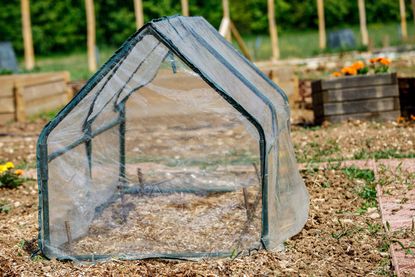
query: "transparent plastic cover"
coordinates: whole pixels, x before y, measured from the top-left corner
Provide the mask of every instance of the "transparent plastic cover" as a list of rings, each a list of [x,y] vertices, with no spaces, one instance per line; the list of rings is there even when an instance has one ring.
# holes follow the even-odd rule
[[[284,93],[238,53],[202,17],[171,17],[151,22],[133,35],[43,131],[38,141],[38,164],[40,195],[40,242],[42,251],[49,257],[78,260],[91,260],[116,257],[121,258],[145,258],[149,257],[188,258],[232,255],[258,248],[277,249],[287,239],[300,231],[305,223],[308,212],[308,194],[297,168],[289,132],[289,110]]]

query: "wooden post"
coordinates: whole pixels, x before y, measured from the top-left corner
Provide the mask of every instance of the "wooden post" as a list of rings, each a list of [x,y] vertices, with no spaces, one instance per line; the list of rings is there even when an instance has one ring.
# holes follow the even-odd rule
[[[189,7],[188,0],[181,0],[182,14],[184,16],[189,16]]]
[[[406,41],[408,37],[407,32],[406,15],[405,5],[405,1],[403,0],[399,0],[400,7],[401,25],[402,40]]]
[[[238,31],[236,27],[233,23],[234,22],[230,21],[230,26],[231,32],[232,34],[239,46],[241,51],[246,58],[251,61],[252,61],[252,58],[247,47],[244,42]]]
[[[326,48],[326,39],[325,26],[324,7],[324,0],[317,0],[318,15],[319,27],[319,45],[321,50],[322,50]]]
[[[88,67],[90,72],[95,72],[97,68],[95,50],[96,43],[95,40],[96,39],[95,34],[95,21],[94,4],[93,0],[85,0],[86,9],[87,23],[87,40],[88,62]]]
[[[32,36],[31,26],[30,13],[30,5],[29,0],[21,0],[21,7],[22,25],[22,29],[24,45],[24,53],[25,65],[25,69],[29,70],[33,69],[35,64],[34,55]]]
[[[67,242],[69,247],[73,246],[72,245],[72,238],[71,229],[69,221],[65,221],[64,224],[65,222],[65,228],[67,236]]]
[[[134,7],[136,23],[136,27],[137,29],[141,28],[144,24],[143,8],[142,4],[142,0],[134,0]]]
[[[70,73],[68,71],[64,71],[66,72],[63,72],[63,77],[65,84],[66,90],[65,90],[67,98],[67,102],[68,102],[72,99],[74,95],[74,91],[72,87],[69,85],[70,79]]]
[[[366,20],[365,1],[366,0],[358,0],[359,15],[360,23],[360,27],[362,40],[362,44],[365,46],[368,46],[369,41]]]
[[[230,16],[229,5],[229,1],[227,0],[222,0],[223,12],[223,17],[221,25],[222,28],[222,22],[223,24],[223,29],[225,29],[224,37],[229,41],[231,41],[230,22],[231,21]]]
[[[251,216],[251,212],[250,208],[251,208],[249,204],[249,199],[248,192],[246,187],[245,187],[241,190],[243,190],[243,194],[245,207],[246,211],[247,219],[250,220]]]
[[[14,92],[15,112],[15,120],[19,122],[23,122],[26,120],[26,116],[25,105],[23,94],[24,87],[20,80],[17,80],[14,85]]]
[[[219,29],[219,33],[229,41],[231,41],[230,27],[231,23],[230,19],[223,17]]]
[[[280,53],[278,39],[278,33],[275,16],[275,11],[274,0],[268,0],[268,15],[269,29],[271,41],[272,53],[272,60],[278,60],[280,57]]]

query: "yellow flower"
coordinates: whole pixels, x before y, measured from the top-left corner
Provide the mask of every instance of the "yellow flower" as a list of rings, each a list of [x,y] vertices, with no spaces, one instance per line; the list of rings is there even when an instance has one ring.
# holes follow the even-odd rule
[[[3,165],[8,169],[10,169],[14,168],[14,164],[12,162],[8,162]]]
[[[19,175],[19,176],[24,174],[24,171],[20,169],[18,169],[14,171],[14,174]]]
[[[343,75],[341,73],[336,71],[337,72],[333,72],[331,75],[334,77],[339,77]]]
[[[7,171],[7,167],[4,165],[0,165],[0,174],[5,173],[3,172]]]

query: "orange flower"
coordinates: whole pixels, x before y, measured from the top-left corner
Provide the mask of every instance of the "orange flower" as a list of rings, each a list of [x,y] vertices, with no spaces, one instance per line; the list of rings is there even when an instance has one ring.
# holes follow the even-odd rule
[[[356,75],[357,74],[357,70],[354,68],[352,67],[349,69],[350,75]]]
[[[365,65],[362,61],[358,61],[354,63],[351,67],[352,67],[357,70],[363,69],[365,66]]]
[[[370,61],[370,63],[374,63],[379,62],[383,59],[385,58],[379,57],[376,58],[372,58],[368,61]]]
[[[400,115],[397,119],[397,123],[401,123],[405,122],[405,118],[401,116]]]
[[[341,73],[336,71],[337,72],[333,72],[331,75],[334,77],[339,77],[343,75]]]
[[[384,65],[389,65],[391,63],[389,59],[385,58],[380,58],[379,62]]]
[[[411,115],[410,117],[412,121],[415,121],[415,115]]]
[[[20,176],[21,175],[23,175],[24,171],[20,169],[18,169],[14,171],[14,175],[15,174]]]
[[[341,72],[345,75],[355,75],[357,74],[357,70],[354,67],[350,66],[351,67],[346,67],[341,70]]]

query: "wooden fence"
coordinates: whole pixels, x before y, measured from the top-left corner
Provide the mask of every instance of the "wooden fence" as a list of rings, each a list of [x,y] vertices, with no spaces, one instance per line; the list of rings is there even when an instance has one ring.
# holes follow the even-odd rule
[[[69,72],[57,72],[55,73],[21,74],[15,75],[0,76],[0,122],[17,121],[25,121],[27,117],[58,108],[66,104],[73,96],[73,92],[68,84],[70,77]]]

